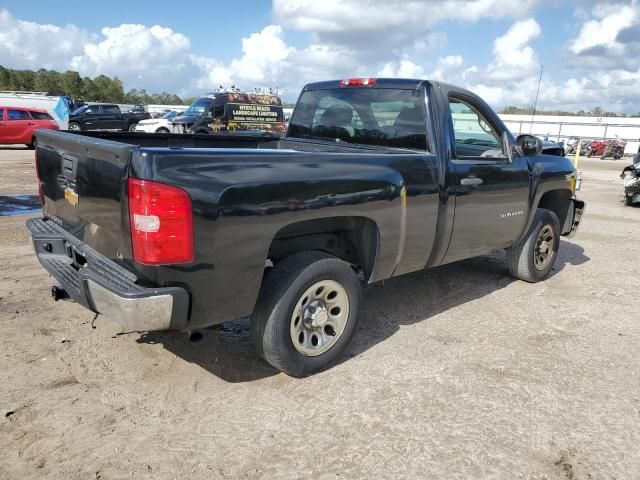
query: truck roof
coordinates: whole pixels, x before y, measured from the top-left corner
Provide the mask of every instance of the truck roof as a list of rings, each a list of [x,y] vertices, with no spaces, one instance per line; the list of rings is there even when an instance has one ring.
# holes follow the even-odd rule
[[[423,79],[380,78],[368,78],[356,78],[308,83],[301,92],[317,90],[324,90],[353,87],[397,89],[413,89],[418,88],[423,85],[430,85],[447,91],[474,96],[473,92],[457,86],[443,82]]]
[[[414,79],[386,78],[352,78],[354,79],[340,80],[334,80],[310,83],[305,86],[303,90],[318,90],[338,88],[346,86],[343,82],[358,81],[363,80],[371,82],[370,88],[390,88],[409,89],[416,88],[420,85],[426,83],[434,83],[428,80]]]

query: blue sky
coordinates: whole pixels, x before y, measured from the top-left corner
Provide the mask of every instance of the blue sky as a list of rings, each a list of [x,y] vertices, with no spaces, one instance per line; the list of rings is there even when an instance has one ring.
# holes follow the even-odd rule
[[[533,100],[540,65],[546,66],[541,97],[543,105],[576,109],[608,104],[611,110],[638,112],[640,103],[635,92],[640,85],[640,69],[629,60],[640,53],[640,8],[636,0],[610,3],[586,0],[469,0],[272,0],[243,0],[241,9],[230,2],[95,2],[71,0],[65,2],[4,0],[0,10],[0,64],[8,67],[74,69],[85,75],[118,75],[128,88],[145,88],[149,91],[167,90],[188,96],[230,82],[245,88],[279,85],[284,96],[293,99],[306,81],[357,75],[430,77],[456,83],[478,91],[497,107],[507,104],[527,105]],[[626,42],[617,40],[622,31]]]

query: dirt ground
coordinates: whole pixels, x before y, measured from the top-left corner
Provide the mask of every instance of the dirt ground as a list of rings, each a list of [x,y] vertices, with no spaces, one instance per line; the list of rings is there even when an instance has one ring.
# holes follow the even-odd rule
[[[631,479],[640,477],[640,319],[638,313],[640,210],[622,206],[618,175],[626,161],[585,160],[582,196],[588,203],[586,217],[576,240],[563,241],[554,275],[536,286],[510,279],[500,253],[399,278],[365,290],[366,307],[357,336],[342,361],[328,371],[300,381],[276,372],[254,354],[246,321],[226,324],[222,329],[205,331],[202,341],[193,344],[184,333],[124,334],[110,320],[100,317],[92,328],[92,314],[71,302],[54,302],[48,297],[51,280],[35,259],[24,227],[25,215],[0,218],[0,479],[46,479],[377,478]],[[0,195],[34,194],[33,152],[19,149],[0,150]]]

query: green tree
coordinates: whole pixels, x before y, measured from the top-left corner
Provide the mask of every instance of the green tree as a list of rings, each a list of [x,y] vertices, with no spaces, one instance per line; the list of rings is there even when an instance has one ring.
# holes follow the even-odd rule
[[[35,72],[28,70],[11,70],[10,90],[34,91],[35,85],[35,80],[36,76]]]
[[[11,74],[9,70],[5,68],[0,65],[0,89],[3,90],[9,90],[10,86]]]
[[[81,78],[78,72],[72,71],[65,71],[61,76],[60,83],[61,89],[63,94],[78,99],[83,98],[83,83]]]
[[[45,92],[50,95],[59,95],[63,92],[60,83],[60,73],[53,71],[49,71],[42,69],[37,71],[35,76],[34,87],[36,91],[40,91]]]

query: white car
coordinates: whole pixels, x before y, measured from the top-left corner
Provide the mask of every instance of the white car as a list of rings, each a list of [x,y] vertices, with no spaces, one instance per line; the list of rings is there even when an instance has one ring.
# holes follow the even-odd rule
[[[154,133],[171,133],[173,129],[171,124],[171,120],[183,112],[171,111],[159,118],[143,120],[137,123],[135,131],[139,132]]]

